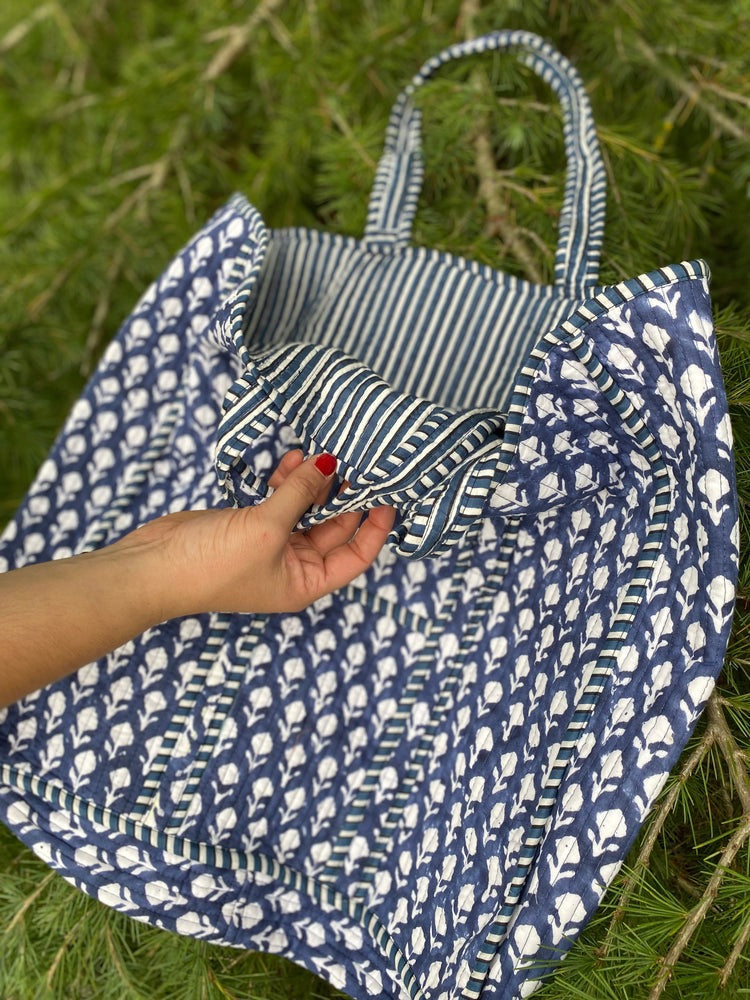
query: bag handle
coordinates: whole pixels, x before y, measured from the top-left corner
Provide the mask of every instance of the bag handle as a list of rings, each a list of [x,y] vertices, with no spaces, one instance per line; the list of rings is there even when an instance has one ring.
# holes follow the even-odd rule
[[[551,86],[561,103],[567,167],[565,194],[559,222],[553,284],[575,297],[596,284],[604,225],[606,180],[589,100],[578,73],[571,63],[540,36],[526,31],[502,30],[448,48],[425,63],[394,103],[386,133],[384,152],[379,162],[369,204],[365,232],[366,243],[384,248],[405,246],[409,242],[424,172],[421,151],[421,114],[410,99],[416,90],[448,61],[495,50],[519,49],[518,58]]]

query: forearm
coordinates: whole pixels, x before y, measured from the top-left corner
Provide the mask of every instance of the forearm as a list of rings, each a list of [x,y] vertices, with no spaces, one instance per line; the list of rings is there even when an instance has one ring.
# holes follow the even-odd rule
[[[29,566],[0,575],[0,708],[96,659],[166,618],[161,591],[162,582],[157,545],[114,545],[93,552]]]

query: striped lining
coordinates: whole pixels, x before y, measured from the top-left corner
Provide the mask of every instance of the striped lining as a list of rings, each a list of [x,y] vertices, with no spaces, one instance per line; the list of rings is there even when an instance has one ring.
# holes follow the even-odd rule
[[[254,308],[236,336],[236,348],[245,364],[254,350],[296,340],[337,347],[379,373],[384,380],[407,394],[428,398],[457,410],[485,406],[504,411],[517,371],[533,344],[572,313],[581,298],[594,292],[604,220],[605,178],[587,94],[573,66],[542,39],[524,31],[502,31],[453,47],[426,63],[397,100],[392,113],[368,211],[364,242],[302,228],[273,231]],[[537,286],[497,272],[475,262],[407,245],[421,184],[420,115],[410,101],[417,89],[449,60],[501,49],[519,49],[519,58],[549,83],[561,101],[568,168],[555,268],[555,286]]]
[[[419,557],[446,553],[481,515],[494,481],[504,420],[498,412],[477,410],[456,414],[425,400],[400,394],[368,368],[337,350],[313,344],[293,344],[254,355],[246,373],[228,391],[220,427],[216,463],[221,488],[235,504],[251,502],[268,494],[268,488],[243,457],[258,436],[283,421],[291,427],[308,452],[322,447],[339,458],[339,472],[351,485],[322,505],[316,505],[302,517],[297,527],[304,530],[344,511],[367,509],[377,504],[393,504],[400,510],[400,519],[388,539],[400,555]]]
[[[430,400],[449,409],[490,408],[503,412],[507,407],[517,371],[535,343],[576,309],[582,299],[565,297],[552,286],[536,285],[446,253],[411,246],[393,254],[371,250],[359,240],[308,230],[272,230],[258,293],[236,337],[236,352],[243,358],[279,345],[302,341],[338,348],[378,373],[387,383],[405,393]]]

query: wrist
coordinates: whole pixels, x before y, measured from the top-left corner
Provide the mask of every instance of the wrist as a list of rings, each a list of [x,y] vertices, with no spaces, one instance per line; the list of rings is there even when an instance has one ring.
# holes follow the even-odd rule
[[[201,532],[195,529],[207,523],[212,524],[217,516],[225,516],[227,512],[210,510],[198,511],[173,512],[147,522],[115,543],[111,548],[118,548],[132,563],[133,579],[138,581],[142,597],[149,609],[155,623],[182,616],[212,610],[209,583],[216,575],[206,563],[206,545],[201,543]]]
[[[0,576],[0,642],[5,670],[0,670],[0,706],[8,704],[29,692],[38,689],[99,658],[171,615],[164,582],[158,543],[151,539],[135,540],[131,538],[99,549],[61,559],[32,564]]]
[[[167,546],[163,537],[155,537],[147,524],[102,550],[102,554],[107,553],[113,561],[112,565],[123,586],[123,597],[145,623],[144,628],[148,628],[180,614],[175,598],[176,593]]]

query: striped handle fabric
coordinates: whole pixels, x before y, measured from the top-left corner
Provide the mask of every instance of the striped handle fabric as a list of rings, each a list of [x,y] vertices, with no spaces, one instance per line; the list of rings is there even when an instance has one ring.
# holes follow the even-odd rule
[[[245,372],[229,388],[224,401],[215,460],[219,484],[227,500],[237,507],[252,504],[269,495],[269,485],[256,471],[253,453],[258,441],[280,423],[290,428],[306,454],[324,450],[336,454],[339,473],[350,485],[303,515],[295,529],[304,531],[348,511],[364,511],[380,504],[395,505],[400,514],[387,539],[392,551],[409,559],[446,555],[485,514],[496,483],[504,417],[492,408],[474,408],[457,413],[419,397],[400,393],[365,366],[339,349],[300,341],[254,352]]]
[[[563,129],[567,163],[567,175],[564,199],[558,227],[558,243],[555,259],[554,284],[567,294],[577,296],[591,290],[598,280],[599,259],[605,219],[605,196],[606,180],[589,100],[579,75],[570,62],[540,36],[529,32],[504,30],[452,46],[426,62],[399,96],[393,108],[386,133],[385,148],[378,166],[369,205],[365,233],[367,243],[385,249],[405,247],[409,242],[424,172],[421,150],[421,114],[411,101],[415,91],[449,61],[490,51],[517,50],[517,57],[550,85],[560,101],[563,113]]]

